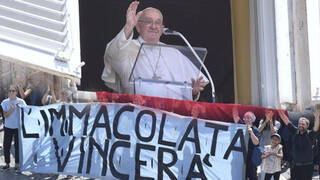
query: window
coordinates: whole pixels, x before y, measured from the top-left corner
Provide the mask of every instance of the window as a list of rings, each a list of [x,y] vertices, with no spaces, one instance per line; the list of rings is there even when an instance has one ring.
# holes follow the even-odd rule
[[[0,0],[0,59],[16,63],[23,64],[27,66],[70,78],[77,79],[81,78],[80,48],[79,18],[78,1],[72,0]]]

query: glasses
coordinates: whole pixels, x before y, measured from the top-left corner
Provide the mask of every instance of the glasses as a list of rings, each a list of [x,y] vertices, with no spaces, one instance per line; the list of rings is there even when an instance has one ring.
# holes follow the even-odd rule
[[[9,92],[16,92],[16,90],[9,89]]]
[[[158,21],[153,22],[152,20],[140,20],[137,22],[144,24],[145,26],[149,26],[153,25],[159,28],[159,27],[163,27],[164,26],[162,22]]]

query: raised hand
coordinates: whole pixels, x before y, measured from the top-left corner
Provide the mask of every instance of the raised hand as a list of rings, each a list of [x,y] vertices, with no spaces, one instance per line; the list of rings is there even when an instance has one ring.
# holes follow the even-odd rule
[[[283,110],[278,110],[278,113],[283,122],[287,125],[291,122],[290,121],[286,114],[285,114]]]
[[[18,89],[23,88],[23,82],[19,81],[17,85],[17,87],[20,88]]]
[[[320,109],[318,109],[313,112],[315,119],[319,119],[320,117]]]
[[[199,92],[203,90],[205,85],[206,85],[206,82],[204,81],[202,75],[200,78],[196,79],[193,78],[191,79],[192,83],[192,93],[193,95],[197,95]]]
[[[313,130],[316,132],[319,130],[319,125],[320,121],[319,123],[320,119],[320,109],[316,109],[313,113],[315,118]]]
[[[21,77],[17,79],[17,87],[19,88],[23,88],[23,85],[26,83],[26,79],[22,77]]]
[[[272,118],[274,114],[274,112],[272,111],[268,111],[265,113],[266,121],[267,122],[271,122]]]
[[[141,16],[142,12],[143,11],[141,11],[137,13],[137,8],[139,4],[139,1],[133,1],[129,6],[127,10],[126,17],[126,23],[124,27],[124,32],[127,39],[129,38],[133,31],[133,30],[137,23],[140,16]]]
[[[232,111],[233,119],[235,123],[239,123],[240,119],[238,111],[238,107],[233,107]]]

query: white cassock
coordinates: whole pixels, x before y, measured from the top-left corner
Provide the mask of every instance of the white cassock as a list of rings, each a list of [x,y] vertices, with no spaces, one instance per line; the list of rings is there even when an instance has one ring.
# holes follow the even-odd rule
[[[137,40],[133,40],[132,36],[127,40],[122,29],[122,31],[107,45],[104,58],[105,67],[102,76],[102,78],[107,86],[121,93],[132,94],[136,91],[137,94],[141,94],[151,96],[179,99],[187,99],[192,100],[192,96],[191,89],[182,88],[182,86],[174,86],[175,83],[165,83],[166,82],[184,82],[191,83],[191,78],[197,79],[198,77],[202,76],[206,82],[208,82],[207,78],[201,73],[197,67],[192,64],[192,62],[178,50],[174,48],[159,46],[144,46],[139,53],[140,45],[144,42],[140,36]],[[151,82],[139,84],[136,80],[136,90],[132,82],[130,83],[129,78],[138,55],[139,54],[138,60],[133,72],[133,77],[151,80]],[[155,83],[152,80],[158,80],[164,83]]]

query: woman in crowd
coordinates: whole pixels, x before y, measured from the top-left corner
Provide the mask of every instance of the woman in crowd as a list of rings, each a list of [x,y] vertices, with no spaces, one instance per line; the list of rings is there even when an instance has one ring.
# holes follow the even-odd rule
[[[281,125],[282,124],[278,121],[274,119],[274,113],[272,110],[268,109],[266,109],[265,112],[265,118],[260,120],[258,130],[259,128],[259,131],[262,135],[260,141],[260,146],[263,147],[266,145],[268,145],[270,140],[271,135],[275,134],[280,129]]]

